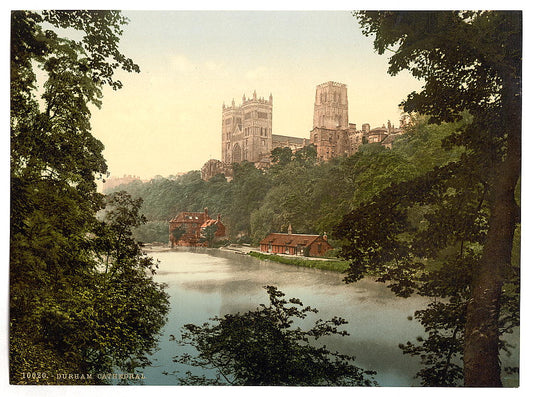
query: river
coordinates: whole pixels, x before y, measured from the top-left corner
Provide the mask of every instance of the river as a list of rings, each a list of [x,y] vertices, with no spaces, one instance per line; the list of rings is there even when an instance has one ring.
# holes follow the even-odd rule
[[[356,356],[355,365],[365,369],[377,371],[375,379],[381,386],[417,386],[419,381],[413,378],[419,368],[418,359],[403,354],[398,345],[423,335],[425,331],[417,321],[408,319],[416,310],[424,307],[428,300],[420,297],[398,298],[382,284],[366,279],[354,284],[344,284],[342,274],[326,271],[279,264],[225,251],[200,249],[195,252],[180,250],[153,251],[148,253],[160,262],[155,279],[168,285],[167,292],[170,296],[170,310],[167,323],[160,339],[159,350],[150,357],[153,365],[143,370],[147,385],[178,385],[175,375],[163,373],[179,370],[182,377],[189,368],[172,362],[173,357],[183,352],[184,348],[169,340],[171,334],[179,337],[181,327],[188,323],[201,324],[214,316],[222,316],[227,313],[245,312],[255,308],[261,303],[268,303],[268,297],[263,286],[272,284],[286,294],[286,298],[299,297],[303,303],[319,310],[317,317],[324,320],[337,316],[345,318],[349,323],[341,328],[347,330],[350,335],[343,337],[331,337],[325,341],[329,349]]]

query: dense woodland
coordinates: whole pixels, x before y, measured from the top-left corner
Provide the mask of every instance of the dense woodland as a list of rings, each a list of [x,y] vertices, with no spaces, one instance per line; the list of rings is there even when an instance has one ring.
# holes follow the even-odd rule
[[[228,182],[223,174],[216,175],[208,181],[202,181],[199,171],[191,171],[181,177],[159,177],[144,183],[139,181],[117,187],[110,191],[125,190],[133,196],[144,200],[141,209],[148,222],[136,229],[135,236],[142,242],[168,242],[168,221],[181,211],[202,211],[207,207],[212,217],[220,213],[228,231],[228,242],[256,244],[270,232],[286,232],[290,223],[294,233],[327,233],[330,242],[336,244],[335,239],[331,240],[334,228],[345,215],[394,182],[401,182],[423,174],[431,169],[458,160],[462,149],[445,150],[440,142],[455,131],[461,124],[428,125],[426,117],[413,117],[413,123],[402,137],[396,140],[391,150],[379,144],[364,144],[354,156],[336,158],[328,162],[317,162],[315,148],[311,145],[293,153],[289,148],[277,148],[272,151],[273,166],[265,171],[258,170],[250,163],[233,164],[234,177]]]

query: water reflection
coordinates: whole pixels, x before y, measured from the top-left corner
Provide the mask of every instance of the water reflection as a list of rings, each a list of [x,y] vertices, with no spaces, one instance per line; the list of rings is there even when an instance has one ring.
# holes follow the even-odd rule
[[[313,322],[318,318],[326,320],[336,315],[344,318],[350,323],[342,328],[351,334],[346,337],[332,337],[326,341],[329,349],[357,356],[356,365],[365,369],[377,371],[376,380],[382,386],[415,386],[419,383],[413,378],[419,367],[418,359],[403,355],[398,345],[423,334],[423,329],[418,322],[406,319],[424,306],[428,300],[418,297],[406,299],[398,298],[383,285],[369,280],[363,280],[356,284],[345,285],[340,274],[267,262],[253,258],[226,252],[213,251],[209,254],[178,251],[151,252],[153,257],[161,261],[156,280],[167,284],[170,297],[171,309],[168,322],[161,337],[160,350],[152,356],[153,366],[144,370],[147,379],[146,384],[160,385],[177,383],[175,376],[163,375],[164,371],[180,370],[182,376],[189,368],[172,362],[172,358],[182,352],[174,342],[169,342],[169,335],[179,336],[182,325],[189,323],[201,324],[212,317],[254,309],[261,303],[268,303],[268,296],[262,286],[274,285],[286,294],[286,298],[299,297],[305,305],[318,308],[319,312],[316,318],[309,317],[306,321]]]

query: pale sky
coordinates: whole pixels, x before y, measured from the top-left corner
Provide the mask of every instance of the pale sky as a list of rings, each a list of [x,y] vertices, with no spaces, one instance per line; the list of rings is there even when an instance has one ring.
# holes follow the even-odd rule
[[[400,112],[397,106],[408,93],[419,88],[422,84],[406,73],[393,77],[387,74],[387,55],[380,56],[373,51],[372,41],[361,34],[356,19],[347,11],[130,11],[123,13],[131,20],[124,30],[120,46],[124,54],[140,65],[141,73],[119,74],[125,88],[118,91],[105,90],[102,109],[94,111],[92,119],[93,133],[105,146],[104,152],[111,176],[134,175],[147,179],[157,175],[167,176],[200,168],[210,158],[221,159],[221,118],[222,104],[230,105],[233,98],[239,106],[244,93],[249,98],[255,89],[258,96],[266,98],[273,93],[273,133],[308,138],[312,125],[315,90],[317,85],[330,80],[348,84],[349,121],[358,127],[367,122],[374,128],[388,122],[399,125]]]

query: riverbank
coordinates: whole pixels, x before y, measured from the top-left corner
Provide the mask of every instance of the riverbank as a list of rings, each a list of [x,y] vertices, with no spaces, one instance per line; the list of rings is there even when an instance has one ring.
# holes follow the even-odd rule
[[[167,246],[146,244],[143,248],[146,252],[157,252],[177,250],[181,250],[189,252],[193,252],[206,253],[218,256],[217,253],[230,253],[249,256],[264,261],[266,260],[283,264],[330,271],[341,273],[345,271],[349,266],[349,262],[336,259],[308,257],[304,257],[292,255],[285,255],[267,254],[263,253],[257,248],[246,245],[239,245],[233,244],[218,248],[192,247],[180,247],[170,248]]]
[[[291,256],[284,256],[272,254],[266,254],[252,251],[247,254],[261,260],[267,260],[289,265],[304,267],[337,272],[343,273],[349,266],[348,261],[331,260],[320,258],[306,258]]]

